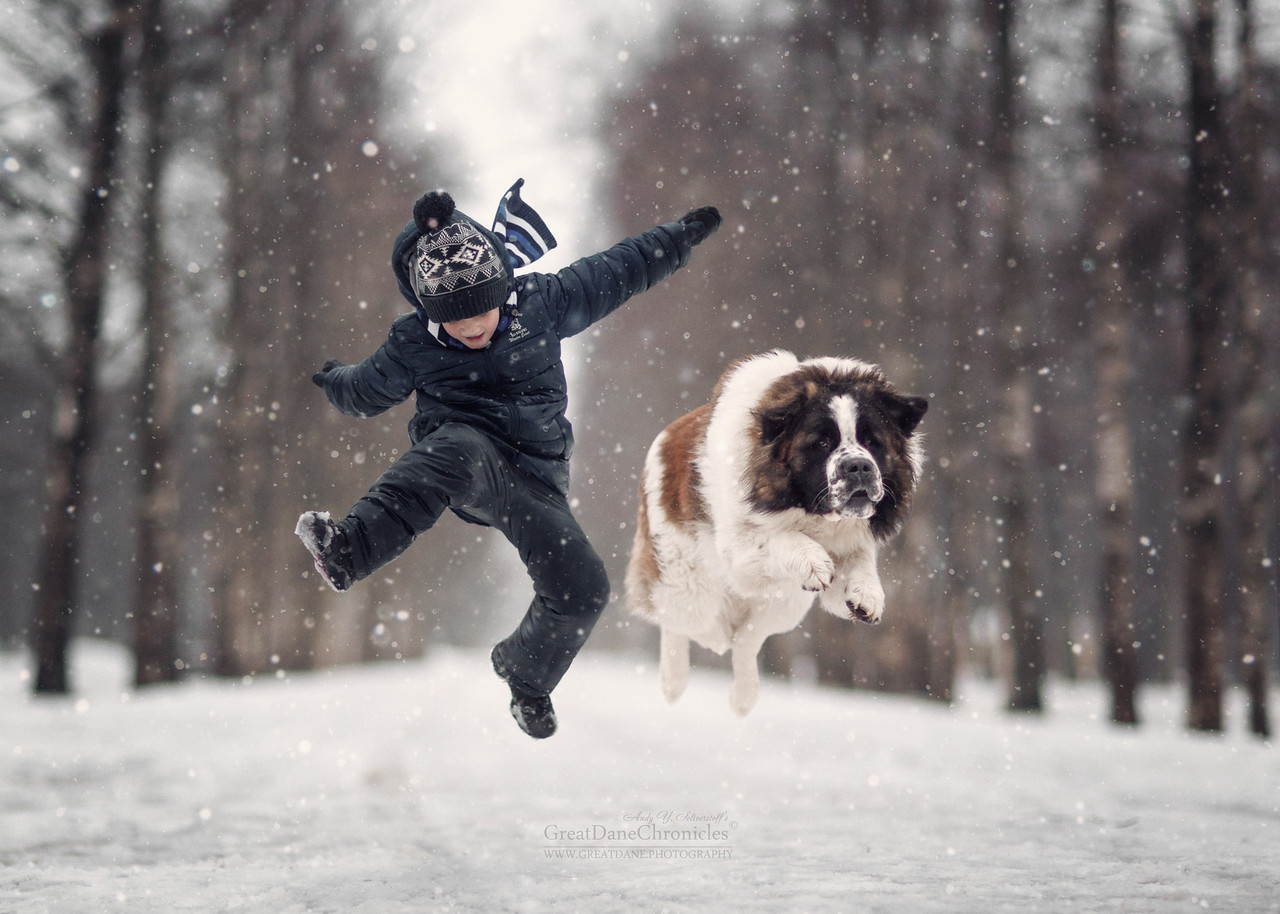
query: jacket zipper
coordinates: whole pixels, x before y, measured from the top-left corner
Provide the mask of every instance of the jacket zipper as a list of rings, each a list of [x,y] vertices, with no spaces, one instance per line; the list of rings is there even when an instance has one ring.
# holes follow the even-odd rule
[[[503,408],[507,424],[516,440],[514,443],[518,445],[520,436],[519,417],[515,405],[506,394],[501,385],[496,358],[494,357],[491,343],[483,352],[486,374],[486,382]]]

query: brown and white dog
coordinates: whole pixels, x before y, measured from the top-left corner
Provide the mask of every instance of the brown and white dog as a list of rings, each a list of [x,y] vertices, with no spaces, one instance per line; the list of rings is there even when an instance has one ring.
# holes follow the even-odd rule
[[[927,399],[898,394],[877,366],[849,358],[817,358],[800,361],[789,352],[775,351],[734,362],[719,379],[710,402],[674,421],[653,440],[641,479],[638,524],[626,578],[628,609],[661,627],[660,682],[667,700],[676,701],[688,683],[690,638],[719,654],[732,649],[733,682],[730,705],[743,716],[756,704],[759,688],[757,655],[766,638],[798,626],[818,593],[823,608],[837,616],[878,624],[886,601],[876,566],[877,548],[902,527],[924,459],[916,429],[927,409]]]

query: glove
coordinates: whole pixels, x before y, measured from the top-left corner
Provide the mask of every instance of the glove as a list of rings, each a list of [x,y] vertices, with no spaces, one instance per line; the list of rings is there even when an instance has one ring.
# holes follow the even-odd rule
[[[722,219],[717,209],[712,206],[703,206],[689,212],[678,220],[688,231],[691,245],[697,245],[714,233],[720,227]]]
[[[334,369],[343,365],[339,360],[330,358],[323,365],[319,371],[312,375],[312,382],[318,386],[324,389],[326,376]]]

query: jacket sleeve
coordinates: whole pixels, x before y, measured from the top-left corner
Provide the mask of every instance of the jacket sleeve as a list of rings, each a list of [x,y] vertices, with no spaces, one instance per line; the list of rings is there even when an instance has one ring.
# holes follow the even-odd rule
[[[337,367],[326,375],[324,389],[329,401],[344,414],[356,417],[368,417],[377,415],[405,400],[415,389],[415,373],[406,360],[394,326],[388,339],[374,354],[357,364]]]
[[[674,222],[658,226],[632,238],[625,239],[605,251],[585,257],[554,274],[537,274],[543,294],[556,320],[558,333],[563,338],[577,334],[616,309],[633,296],[647,291],[687,264],[692,247],[687,229],[682,224]]]

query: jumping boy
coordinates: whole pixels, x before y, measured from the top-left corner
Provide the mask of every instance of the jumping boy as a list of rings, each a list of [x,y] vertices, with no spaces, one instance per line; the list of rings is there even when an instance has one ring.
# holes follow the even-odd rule
[[[510,711],[523,732],[539,740],[555,733],[556,719],[549,696],[587,639],[609,596],[605,568],[569,509],[567,497],[573,434],[566,416],[567,390],[560,344],[686,265],[692,248],[716,231],[722,221],[715,207],[702,207],[553,273],[513,274],[556,244],[538,214],[519,198],[520,180],[504,195],[492,232],[458,210],[448,193],[430,192],[414,203],[413,218],[394,243],[392,266],[402,293],[416,309],[393,322],[387,341],[362,363],[348,366],[330,358],[313,378],[332,404],[348,416],[374,416],[416,394],[416,413],[408,428],[412,446],[337,523],[325,512],[305,511],[295,528],[325,581],[340,593],[394,559],[449,509],[465,521],[499,529],[516,548],[532,579],[535,596],[517,629],[492,650],[492,665],[511,690]]]

